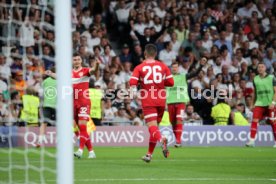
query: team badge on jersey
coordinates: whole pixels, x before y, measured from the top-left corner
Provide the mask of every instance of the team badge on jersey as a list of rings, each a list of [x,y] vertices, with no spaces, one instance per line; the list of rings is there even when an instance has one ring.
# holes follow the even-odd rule
[[[83,72],[79,72],[79,76],[82,77],[83,76]]]

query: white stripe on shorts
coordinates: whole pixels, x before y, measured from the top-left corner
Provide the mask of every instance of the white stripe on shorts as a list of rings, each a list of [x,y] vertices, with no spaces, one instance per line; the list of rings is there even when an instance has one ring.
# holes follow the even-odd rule
[[[150,114],[143,117],[146,119],[152,117],[158,116],[157,115],[157,113],[152,113],[154,114]]]

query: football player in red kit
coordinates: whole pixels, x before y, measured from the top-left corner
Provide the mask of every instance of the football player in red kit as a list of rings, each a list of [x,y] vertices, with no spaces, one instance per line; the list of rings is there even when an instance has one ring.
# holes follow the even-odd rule
[[[129,82],[131,87],[136,86],[140,84],[141,87],[140,94],[139,93],[142,103],[142,107],[144,115],[145,120],[148,127],[150,136],[149,140],[149,144],[148,153],[141,159],[146,162],[150,162],[152,157],[153,152],[158,141],[161,143],[163,153],[165,158],[169,157],[169,152],[167,146],[167,138],[162,136],[158,128],[158,124],[159,124],[162,118],[165,109],[166,101],[166,92],[165,87],[169,87],[174,85],[174,81],[169,68],[163,63],[156,60],[155,59],[157,52],[156,46],[152,44],[146,45],[144,55],[145,55],[145,59],[142,64],[138,65],[134,70]]]
[[[90,119],[90,104],[91,104],[89,96],[89,83],[90,75],[92,75],[98,70],[99,66],[99,61],[97,61],[95,66],[94,68],[90,68],[82,67],[82,60],[81,56],[77,53],[74,53],[73,58],[73,69],[72,73],[73,93],[73,99],[74,110],[73,108],[74,116],[74,127],[78,126],[78,131],[74,132],[80,139],[79,147],[78,151],[74,153],[74,157],[81,158],[83,153],[84,146],[86,146],[89,152],[89,157],[87,158],[96,158],[89,135],[87,131],[87,123]],[[47,71],[47,72],[49,76],[53,76],[55,79],[55,74],[50,71]]]

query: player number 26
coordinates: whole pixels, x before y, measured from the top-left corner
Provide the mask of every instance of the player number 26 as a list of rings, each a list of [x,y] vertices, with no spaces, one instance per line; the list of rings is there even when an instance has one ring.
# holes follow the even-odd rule
[[[161,72],[162,70],[160,66],[152,66],[154,67],[149,66],[145,66],[142,68],[143,72],[147,72],[145,77],[144,80],[144,84],[150,84],[154,82],[155,83],[161,83],[162,81],[162,74]],[[153,79],[153,80],[148,78],[150,78],[151,74]]]

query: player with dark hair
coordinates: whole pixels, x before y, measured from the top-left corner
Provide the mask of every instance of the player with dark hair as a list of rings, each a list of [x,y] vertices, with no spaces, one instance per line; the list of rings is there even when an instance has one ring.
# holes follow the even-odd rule
[[[151,44],[147,44],[145,47],[145,51],[144,54],[146,59],[139,65],[134,69],[133,74],[129,82],[131,87],[136,86],[140,83],[141,89],[140,97],[141,97],[143,111],[145,120],[148,127],[150,136],[149,140],[149,144],[148,153],[141,159],[146,162],[150,162],[152,157],[153,152],[157,143],[160,142],[162,146],[162,150],[165,158],[169,157],[169,152],[167,146],[167,141],[166,137],[162,137],[157,125],[161,122],[163,114],[165,109],[166,101],[166,95],[165,86],[173,86],[174,84],[173,78],[169,69],[165,64],[156,60],[155,59],[157,53],[157,49],[155,45]]]
[[[89,152],[89,157],[87,158],[96,158],[89,135],[87,131],[87,123],[90,119],[90,108],[91,104],[89,96],[89,83],[90,75],[92,75],[96,73],[99,67],[99,63],[98,59],[94,68],[90,68],[82,67],[82,61],[81,57],[79,53],[74,53],[73,56],[73,64],[72,79],[73,83],[74,113],[74,127],[78,127],[79,132],[75,132],[76,135],[80,137],[79,150],[73,154],[75,157],[80,158],[82,157],[83,153],[84,146],[86,146]],[[55,78],[55,74],[50,71],[48,71],[48,75],[50,76],[54,76]]]
[[[255,106],[253,110],[253,120],[251,124],[250,136],[250,140],[249,141],[246,145],[248,147],[254,147],[255,145],[255,139],[257,131],[258,124],[260,120],[264,119],[265,116],[267,116],[270,124],[271,124],[275,142],[274,146],[276,149],[276,113],[275,109],[276,101],[276,80],[275,76],[267,74],[266,71],[266,65],[262,62],[260,62],[257,69],[259,74],[254,78],[255,94]]]
[[[198,75],[204,65],[206,64],[207,60],[206,58],[202,58],[200,61],[200,65],[197,69],[196,71],[186,74],[180,74],[179,71],[179,64],[176,62],[172,63],[171,68],[173,76],[174,82],[174,86],[172,87],[168,87],[167,90],[167,102],[169,115],[176,141],[175,147],[180,147],[181,145],[181,137],[183,129],[183,123],[185,108],[185,104],[186,104],[190,101],[188,93],[188,87],[187,80],[192,78]]]

